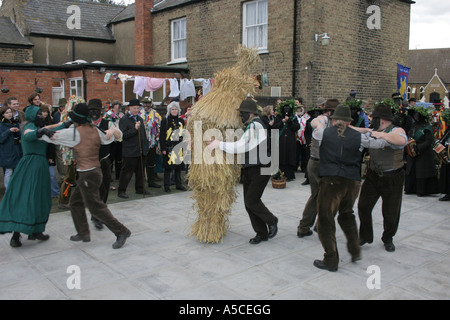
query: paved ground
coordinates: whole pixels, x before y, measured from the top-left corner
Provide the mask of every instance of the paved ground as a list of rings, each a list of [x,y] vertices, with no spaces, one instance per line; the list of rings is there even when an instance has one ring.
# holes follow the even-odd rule
[[[0,299],[160,299],[167,300],[182,299],[205,300],[278,299],[450,299],[450,202],[438,202],[438,196],[420,198],[405,194],[399,230],[394,240],[397,250],[393,253],[386,252],[381,241],[382,222],[379,202],[374,211],[376,241],[362,248],[362,260],[353,264],[346,250],[345,238],[338,226],[337,238],[341,261],[338,272],[333,273],[314,268],[313,260],[322,258],[323,250],[316,234],[302,239],[296,237],[296,228],[309,192],[309,186],[301,186],[303,174],[297,173],[297,181],[289,182],[286,189],[273,189],[269,184],[262,199],[279,218],[279,233],[274,239],[253,246],[247,242],[254,235],[244,208],[242,194],[237,200],[230,218],[230,229],[222,243],[205,245],[189,235],[189,227],[195,219],[189,192],[181,192],[145,198],[135,197],[129,200],[109,204],[113,214],[133,232],[123,249],[114,250],[110,247],[116,239],[109,230],[96,231],[92,226],[90,243],[73,243],[68,238],[75,233],[69,211],[51,213],[46,232],[52,237],[46,242],[22,240],[22,248],[9,247],[10,235],[0,235]],[[68,273],[68,266],[79,266],[79,272]],[[81,284],[81,289],[69,289],[70,284]],[[377,274],[381,288],[375,288]],[[79,273],[79,283],[72,279]]]

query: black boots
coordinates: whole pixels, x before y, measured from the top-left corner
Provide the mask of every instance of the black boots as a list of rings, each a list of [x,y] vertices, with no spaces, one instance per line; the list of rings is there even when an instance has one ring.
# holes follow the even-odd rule
[[[10,246],[13,247],[21,247],[22,245],[21,241],[20,240],[21,237],[19,232],[14,232],[12,237],[10,241]],[[45,241],[49,239],[51,237],[48,235],[46,235],[41,232],[42,233],[34,233],[28,236],[28,240],[36,240]]]
[[[18,232],[14,232],[12,237],[10,241],[10,246],[13,247],[21,247],[22,245],[22,243],[20,241],[20,233]]]
[[[45,241],[49,239],[51,237],[48,235],[46,235],[42,233],[34,233],[28,236],[28,240],[38,240]]]

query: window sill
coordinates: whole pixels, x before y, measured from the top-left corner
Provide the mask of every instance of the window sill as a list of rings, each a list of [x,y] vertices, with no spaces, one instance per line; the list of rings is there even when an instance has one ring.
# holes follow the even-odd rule
[[[167,62],[166,64],[169,65],[173,65],[178,64],[187,63],[187,59],[179,59],[179,60]]]

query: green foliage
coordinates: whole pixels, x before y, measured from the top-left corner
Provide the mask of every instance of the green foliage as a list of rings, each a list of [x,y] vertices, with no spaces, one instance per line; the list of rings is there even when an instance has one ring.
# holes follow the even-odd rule
[[[277,107],[276,111],[278,115],[283,114],[283,110],[285,106],[289,106],[292,110],[292,114],[295,114],[296,111],[300,106],[296,104],[295,99],[287,99],[283,101],[277,106]]]
[[[344,105],[349,106],[351,110],[352,109],[360,110],[362,109],[362,105],[363,101],[362,100],[354,99],[355,100],[351,100],[345,101]]]
[[[389,106],[389,107],[397,112],[399,108],[399,107],[394,101],[392,98],[386,98],[374,104],[374,107],[378,107],[376,106],[383,104]]]
[[[450,109],[448,108],[447,108],[443,111],[442,112],[442,118],[449,126],[450,122]]]
[[[410,109],[417,113],[421,114],[426,120],[428,123],[431,119],[432,113],[432,110],[428,108],[426,108],[422,106],[416,106],[414,107],[410,107]]]

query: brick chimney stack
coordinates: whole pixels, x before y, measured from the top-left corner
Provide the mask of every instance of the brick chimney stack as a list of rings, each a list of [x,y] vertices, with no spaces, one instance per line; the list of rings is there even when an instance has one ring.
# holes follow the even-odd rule
[[[154,0],[135,0],[135,65],[153,65],[153,50],[152,46],[153,42],[153,30],[152,17],[150,11],[153,7],[154,3]]]

